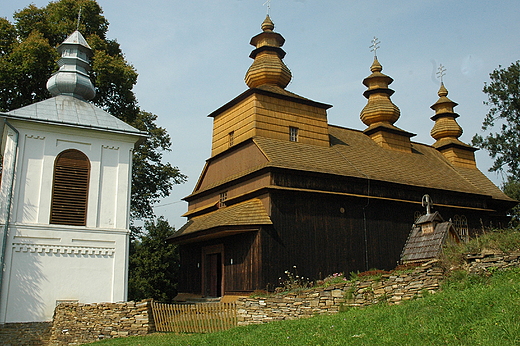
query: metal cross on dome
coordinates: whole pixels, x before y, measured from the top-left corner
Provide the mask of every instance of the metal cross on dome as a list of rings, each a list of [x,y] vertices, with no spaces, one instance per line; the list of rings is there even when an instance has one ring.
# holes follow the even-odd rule
[[[78,14],[77,23],[77,29],[75,30],[79,31],[79,29],[81,18],[82,6],[80,6]]]
[[[444,77],[446,73],[446,69],[441,63],[438,69],[437,73],[436,73],[441,82],[442,84],[443,82],[443,77]]]
[[[433,203],[430,196],[427,194],[425,194],[422,199],[422,206],[425,207],[426,207],[426,214],[431,214],[431,207],[433,204]]]
[[[379,44],[381,43],[375,35],[372,41],[372,45],[368,48],[371,48],[371,52],[374,52],[374,57],[377,57],[377,49],[379,49]]]
[[[264,6],[267,5],[267,15],[270,15],[270,12],[271,0],[268,0],[263,4]]]

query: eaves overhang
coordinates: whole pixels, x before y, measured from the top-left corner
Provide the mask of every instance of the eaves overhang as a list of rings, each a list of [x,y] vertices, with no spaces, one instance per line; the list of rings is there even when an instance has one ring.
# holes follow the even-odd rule
[[[249,232],[259,231],[261,228],[261,226],[251,226],[247,227],[233,226],[220,226],[214,228],[178,236],[171,236],[165,240],[167,243],[178,244],[180,245],[210,240],[214,239],[221,238],[244,233]]]
[[[149,137],[149,134],[143,131],[136,130],[136,131],[123,130],[100,126],[74,123],[63,121],[45,120],[34,118],[17,116],[15,115],[3,113],[4,114],[0,114],[0,117],[4,117],[10,119],[28,122],[31,122],[43,124],[56,125],[70,127],[86,129],[107,132],[123,134],[146,138]]]
[[[307,99],[301,97],[293,96],[288,92],[284,94],[274,92],[260,88],[252,88],[247,90],[230,101],[214,111],[207,116],[210,117],[215,117],[236,105],[250,96],[256,94],[264,95],[283,100],[285,100],[307,105],[312,106],[323,109],[328,109],[332,107],[332,105],[327,104],[314,101]]]

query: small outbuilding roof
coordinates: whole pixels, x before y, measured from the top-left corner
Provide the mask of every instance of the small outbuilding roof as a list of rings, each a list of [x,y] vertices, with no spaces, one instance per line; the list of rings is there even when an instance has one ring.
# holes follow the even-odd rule
[[[451,221],[444,222],[439,213],[436,212],[432,214],[427,214],[420,217],[413,226],[410,234],[404,247],[401,257],[401,262],[405,263],[426,261],[439,258],[442,252],[443,246],[449,237],[453,238],[456,242],[460,242],[460,238]],[[434,225],[427,233],[422,226],[430,223]]]

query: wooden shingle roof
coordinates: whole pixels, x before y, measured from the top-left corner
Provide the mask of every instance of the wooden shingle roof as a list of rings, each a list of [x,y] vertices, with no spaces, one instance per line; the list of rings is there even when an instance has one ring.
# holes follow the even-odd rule
[[[412,142],[412,152],[408,153],[386,149],[379,146],[361,131],[334,126],[329,126],[329,132],[331,139],[331,147],[321,147],[261,137],[254,138],[255,142],[270,161],[267,165],[284,168],[341,175],[421,187],[493,196],[493,198],[508,201],[514,201],[507,196],[476,168],[466,168],[455,166],[449,163],[441,153],[431,146]]]
[[[433,233],[423,233],[420,226],[414,226],[404,247],[401,257],[401,261],[405,263],[421,261],[425,261],[438,258],[442,252],[443,246],[451,230],[453,236],[459,238],[455,231],[452,222],[446,222],[438,223],[435,227]]]
[[[490,196],[494,199],[510,202],[515,201],[507,196],[496,186],[477,168],[469,168],[452,165],[440,152],[430,145],[412,142],[412,152],[409,153],[382,148],[361,131],[337,126],[329,125],[330,147],[325,147],[264,137],[255,137],[251,139],[267,159],[265,163],[248,168],[222,180],[214,183],[194,192],[190,197],[230,181],[267,167],[272,167],[345,176],[426,188]],[[209,166],[214,158],[210,158],[207,163]],[[228,151],[220,155],[229,155]]]
[[[197,232],[214,229],[224,226],[233,227],[233,229],[225,231],[231,234],[239,233],[250,230],[252,226],[271,225],[272,222],[265,209],[262,203],[259,199],[252,199],[247,201],[226,207],[217,210],[200,216],[196,216],[192,218],[172,236],[168,239],[176,240],[181,237],[188,238],[193,234]],[[223,234],[219,233],[220,237]]]

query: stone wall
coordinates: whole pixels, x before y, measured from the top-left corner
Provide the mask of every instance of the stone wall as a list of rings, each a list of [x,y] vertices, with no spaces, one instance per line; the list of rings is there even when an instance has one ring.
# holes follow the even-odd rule
[[[467,254],[464,256],[465,264],[465,268],[469,273],[478,274],[482,274],[491,272],[495,270],[505,269],[513,267],[520,267],[520,252],[514,252],[509,254],[505,254],[495,251],[482,251],[481,253],[473,254]]]
[[[239,325],[263,323],[273,321],[309,317],[317,314],[336,313],[346,307],[358,307],[371,305],[385,301],[391,304],[398,304],[403,301],[421,297],[424,293],[437,291],[444,276],[443,269],[434,262],[429,262],[413,269],[385,274],[375,277],[368,277],[354,282],[348,281],[324,287],[319,287],[295,293],[265,297],[254,297],[240,298],[237,302]],[[53,323],[20,323],[6,324],[0,327],[0,345],[56,346],[75,345],[92,342],[100,339],[149,334],[155,330],[151,309],[151,299],[139,302],[109,303],[97,304],[63,303],[56,308]],[[464,255],[465,262],[464,269],[471,273],[480,274],[513,267],[520,267],[520,252],[509,254],[488,251],[477,254]]]
[[[393,304],[398,304],[403,301],[422,296],[426,292],[436,292],[444,276],[442,268],[430,262],[410,270],[392,273],[353,282],[349,281],[332,285],[327,287],[319,287],[295,293],[269,297],[254,297],[240,298],[237,303],[239,325],[256,324],[279,320],[294,319],[313,316],[317,314],[336,313],[345,307],[356,307],[372,305],[384,301]]]
[[[45,346],[48,344],[51,332],[51,322],[33,322],[29,323],[7,323],[0,326],[0,345],[7,346]]]
[[[67,303],[59,304],[56,308],[52,325],[50,341],[48,345],[53,346],[78,345],[103,339],[147,334],[155,331],[151,309],[151,300],[145,300],[140,302],[105,303],[97,304]]]

